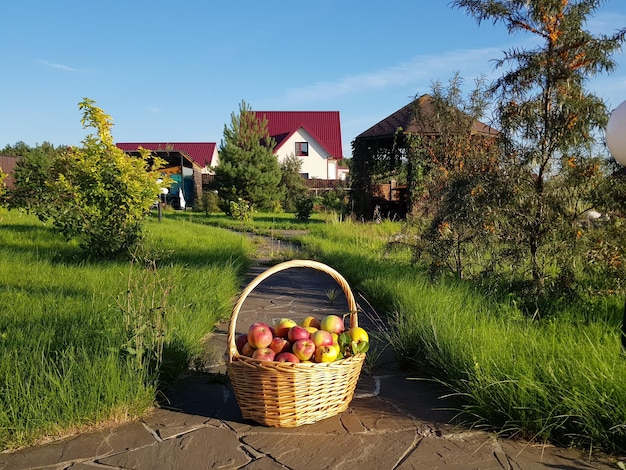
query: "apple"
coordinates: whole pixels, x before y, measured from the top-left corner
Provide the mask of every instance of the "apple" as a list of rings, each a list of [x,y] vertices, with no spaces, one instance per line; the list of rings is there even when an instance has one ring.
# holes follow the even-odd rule
[[[307,327],[303,327],[311,334],[312,334],[317,331],[318,331],[318,329],[314,327],[310,326],[305,326]]]
[[[236,338],[236,347],[239,353],[242,353],[242,349],[245,344],[247,341],[247,334],[239,334]]]
[[[296,325],[291,328],[288,333],[288,338],[290,342],[294,343],[299,340],[306,339],[310,339],[310,333],[303,327]]]
[[[252,346],[251,346],[249,342],[246,342],[242,348],[241,354],[245,356],[252,357],[253,354],[255,350],[256,349]]]
[[[255,323],[249,327],[247,338],[249,344],[255,348],[265,348],[269,346],[273,338],[273,336],[269,326],[264,323]]]
[[[279,337],[277,336],[272,339],[272,341],[268,347],[273,350],[277,355],[284,352],[291,352],[291,343],[285,338]]]
[[[324,317],[321,321],[320,325],[320,329],[328,331],[332,333],[341,334],[345,329],[344,323],[342,317],[337,316],[331,314]]]
[[[305,361],[310,360],[314,356],[316,348],[314,343],[309,339],[301,339],[292,344],[292,351],[300,361]]]
[[[299,363],[300,361],[296,355],[290,352],[283,352],[276,356],[274,360],[278,362],[286,362]]]
[[[273,361],[275,357],[275,352],[271,349],[266,347],[264,348],[260,348],[255,350],[252,355],[252,358],[257,359],[264,361]]]
[[[321,346],[315,349],[315,362],[323,363],[324,362],[332,362],[336,360],[338,356],[339,350],[332,345],[328,345],[324,346]]]
[[[275,324],[274,331],[274,336],[278,336],[283,338],[287,338],[289,330],[294,326],[298,325],[295,321],[288,318],[282,318]]]
[[[301,322],[301,326],[305,327],[312,327],[318,329],[320,329],[320,320],[315,317],[311,316],[308,316]]]
[[[314,343],[317,347],[331,345],[333,344],[333,337],[331,333],[325,330],[317,330],[312,334],[310,338]]]
[[[352,340],[358,342],[356,343],[363,342],[369,342],[369,338],[368,334],[365,329],[364,329],[360,327],[353,327],[348,330],[348,334],[351,336]]]

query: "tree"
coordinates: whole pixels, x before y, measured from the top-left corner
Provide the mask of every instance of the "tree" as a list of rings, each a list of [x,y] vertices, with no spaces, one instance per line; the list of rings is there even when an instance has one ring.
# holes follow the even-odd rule
[[[52,164],[67,148],[63,146],[55,147],[49,143],[45,142],[32,148],[19,141],[14,147],[7,146],[4,151],[10,154],[21,156],[17,161],[13,172],[14,182],[13,188],[7,191],[4,199],[10,209],[21,209],[38,215],[40,219],[45,219],[45,214],[47,210],[47,202],[50,196],[46,183],[50,175]]]
[[[87,136],[82,143],[82,147],[70,148],[53,161],[46,187],[49,193],[46,211],[39,214],[42,218],[51,220],[54,226],[68,238],[77,237],[81,240],[81,245],[89,254],[102,258],[127,254],[141,239],[141,223],[160,194],[162,186],[157,181],[161,174],[155,169],[162,165],[162,160],[150,158],[150,151],[141,150],[141,157],[131,157],[115,146],[111,133],[112,121],[91,99],[86,98],[78,105],[83,114],[81,121],[84,128],[93,127],[97,132]]]
[[[488,202],[498,171],[498,133],[492,128],[479,124],[488,109],[488,96],[483,80],[477,80],[475,88],[466,99],[463,95],[461,78],[456,74],[445,86],[438,82],[433,83],[432,95],[425,95],[415,101],[415,122],[422,133],[406,135],[407,150],[406,154],[409,168],[411,197],[414,216],[407,228],[411,231],[417,225],[421,234],[414,250],[417,259],[428,261],[432,275],[436,275],[445,269],[462,278],[467,267],[481,257],[476,255],[484,251],[494,236],[494,215]]]
[[[230,127],[224,126],[224,137],[220,145],[220,165],[216,168],[215,185],[222,200],[228,206],[231,201],[244,200],[249,202],[256,207],[264,209],[271,207],[273,201],[279,201],[281,193],[280,183],[281,177],[281,172],[277,159],[273,154],[274,142],[267,130],[267,120],[259,118],[243,100],[239,109],[239,114],[232,113]]]
[[[281,177],[280,185],[284,192],[283,197],[282,206],[284,210],[290,212],[294,211],[296,202],[304,196],[307,192],[307,188],[300,173],[302,162],[300,159],[293,154],[291,154],[280,163]]]
[[[503,155],[501,163],[508,180],[501,188],[508,188],[501,199],[504,203],[501,222],[502,236],[507,242],[511,253],[525,251],[530,268],[533,292],[544,292],[547,272],[559,271],[555,254],[558,249],[555,240],[566,235],[571,242],[560,246],[574,246],[576,227],[573,222],[579,218],[581,208],[572,206],[563,191],[581,179],[557,177],[572,164],[586,167],[586,161],[593,156],[596,132],[605,128],[608,110],[601,100],[583,88],[589,77],[610,71],[616,66],[611,56],[621,48],[626,32],[624,28],[612,35],[593,35],[584,29],[586,19],[604,2],[597,0],[454,0],[452,6],[463,8],[480,23],[487,20],[505,25],[510,33],[523,32],[532,34],[539,44],[533,49],[515,48],[505,52],[503,58],[496,62],[496,67],[506,71],[494,83],[491,90],[496,98],[496,110],[502,133]],[[590,166],[598,173],[602,167]]]

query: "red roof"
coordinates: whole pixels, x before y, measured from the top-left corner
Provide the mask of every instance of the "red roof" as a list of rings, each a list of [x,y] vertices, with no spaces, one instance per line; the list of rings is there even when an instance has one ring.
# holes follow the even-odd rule
[[[193,142],[186,142],[182,143],[178,142],[147,142],[142,143],[117,143],[116,146],[125,151],[136,151],[140,147],[153,151],[164,151],[168,150],[185,152],[199,165],[202,167],[211,165],[211,161],[215,151],[216,143],[204,142],[195,143]]]
[[[276,142],[276,150],[295,132],[302,127],[328,152],[330,156],[339,159],[343,158],[342,153],[342,147],[340,117],[338,111],[253,111],[258,117],[267,119],[268,123],[268,130],[270,135]]]

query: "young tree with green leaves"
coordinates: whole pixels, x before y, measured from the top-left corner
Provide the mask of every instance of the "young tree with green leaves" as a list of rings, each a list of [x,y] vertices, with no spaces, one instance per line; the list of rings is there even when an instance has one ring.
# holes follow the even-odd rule
[[[291,154],[280,163],[281,175],[281,180],[280,185],[284,192],[282,202],[282,206],[285,211],[291,212],[295,210],[296,201],[302,198],[307,192],[307,187],[300,173],[302,165],[302,160],[293,154]]]
[[[93,100],[86,98],[78,105],[83,114],[81,121],[84,128],[95,128],[95,133],[85,137],[81,147],[69,148],[52,163],[46,186],[49,196],[46,202],[46,211],[39,211],[40,217],[51,221],[55,228],[69,238],[77,237],[88,254],[101,258],[108,258],[127,254],[141,239],[141,222],[146,216],[161,192],[160,174],[157,170],[164,162],[150,157],[150,151],[141,150],[141,157],[129,156],[115,145],[111,132],[113,124],[111,118],[95,105]]]
[[[432,95],[424,95],[415,101],[415,124],[422,132],[405,136],[408,147],[406,154],[411,171],[411,199],[413,203],[413,216],[408,227],[412,232],[415,225],[421,234],[414,248],[415,258],[428,263],[433,277],[447,270],[460,279],[468,268],[484,257],[479,256],[493,239],[495,231],[493,213],[486,202],[498,171],[498,131],[488,126],[480,124],[487,112],[489,102],[484,80],[477,80],[475,88],[466,99],[463,95],[461,78],[456,74],[446,85],[436,82],[432,85]]]
[[[559,177],[572,166],[593,168],[598,173],[602,167],[587,166],[588,159],[593,158],[597,133],[605,128],[608,110],[602,100],[585,90],[585,83],[593,76],[613,70],[615,63],[611,56],[619,51],[626,33],[624,29],[609,35],[594,35],[585,29],[586,21],[604,2],[597,0],[454,0],[452,6],[464,9],[480,23],[487,21],[505,26],[510,33],[529,33],[538,45],[532,49],[514,48],[505,52],[504,57],[496,62],[497,67],[506,71],[492,86],[504,150],[501,164],[508,181],[501,186],[508,189],[500,198],[502,202],[500,226],[502,239],[507,241],[509,252],[526,261],[514,266],[529,266],[532,289],[535,293],[544,292],[549,273],[565,274],[570,268],[558,266],[557,253],[563,254],[562,248],[575,246],[576,222],[587,206],[572,206],[570,199],[564,196],[582,179]],[[568,243],[556,243],[566,238]]]
[[[7,146],[3,151],[11,155],[22,156],[17,161],[13,172],[14,182],[13,188],[6,192],[4,199],[9,209],[21,209],[35,214],[43,218],[47,210],[47,201],[50,196],[46,183],[49,178],[52,165],[55,160],[68,149],[64,146],[54,147],[52,144],[45,142],[32,148],[19,141],[14,147]]]
[[[274,201],[280,201],[281,193],[280,181],[281,177],[281,171],[277,159],[273,153],[275,143],[268,132],[266,119],[257,116],[243,100],[238,114],[232,113],[230,126],[224,126],[224,137],[220,145],[220,165],[216,168],[215,185],[221,199],[227,206],[232,201],[237,201],[241,199],[250,203],[256,208],[269,209]]]

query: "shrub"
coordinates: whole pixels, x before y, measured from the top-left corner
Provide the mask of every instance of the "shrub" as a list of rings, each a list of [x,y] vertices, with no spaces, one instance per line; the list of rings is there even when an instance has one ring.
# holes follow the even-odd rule
[[[238,220],[244,221],[248,221],[252,220],[253,209],[250,203],[239,197],[237,201],[230,201],[229,206],[229,214],[234,218]]]
[[[314,197],[310,195],[305,195],[300,198],[296,200],[296,210],[295,215],[298,220],[308,220],[313,212],[314,206]]]
[[[85,137],[82,147],[69,149],[52,162],[50,179],[46,183],[49,198],[47,210],[38,215],[42,218],[51,220],[55,228],[68,238],[78,237],[85,252],[100,258],[109,258],[123,254],[129,255],[131,250],[141,239],[141,221],[146,217],[161,191],[158,172],[153,170],[163,163],[158,159],[151,159],[148,151],[142,151],[140,158],[129,156],[115,145],[111,134],[112,120],[89,99],[84,99],[78,106],[83,112],[82,127],[93,127],[98,132]]]

